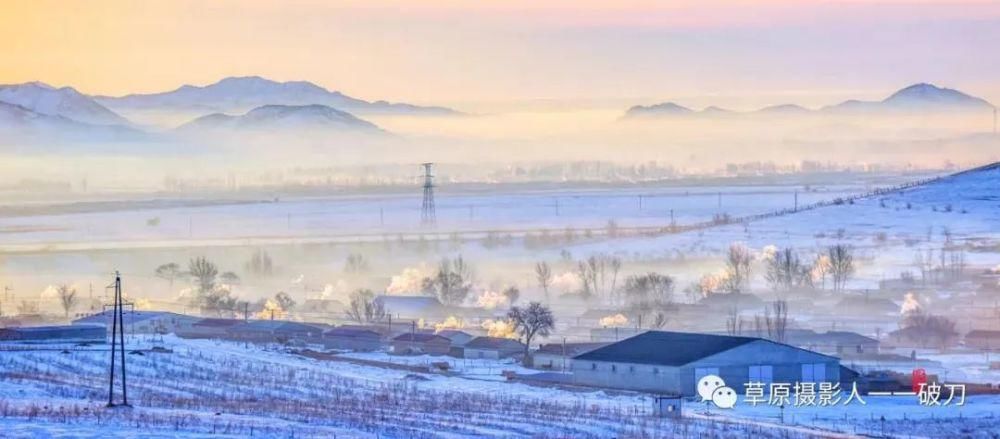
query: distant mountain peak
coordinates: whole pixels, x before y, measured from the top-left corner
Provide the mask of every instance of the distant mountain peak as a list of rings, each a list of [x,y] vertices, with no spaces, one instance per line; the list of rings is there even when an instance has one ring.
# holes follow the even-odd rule
[[[258,107],[240,115],[231,115],[216,113],[200,117],[177,128],[178,132],[209,131],[248,131],[294,129],[328,129],[337,131],[375,134],[385,132],[380,127],[351,114],[328,106],[313,104],[297,106],[272,104]]]
[[[57,88],[39,81],[18,84],[0,85],[0,102],[17,105],[38,114],[62,117],[79,122],[97,125],[130,125],[129,121],[87,96],[68,86]]]
[[[402,103],[392,103],[382,100],[371,102],[351,97],[337,91],[332,91],[309,81],[291,81],[281,82],[258,76],[227,77],[205,86],[183,85],[172,91],[152,94],[135,94],[117,97],[97,97],[98,100],[112,107],[124,110],[137,109],[165,109],[174,110],[193,109],[223,112],[243,112],[266,105],[282,105],[299,106],[315,104],[331,107],[350,112],[371,113],[436,115],[452,115],[460,113],[447,108],[420,106]]]
[[[626,113],[626,117],[656,116],[663,115],[675,115],[690,114],[694,112],[691,109],[672,102],[666,102],[647,106],[637,105],[630,108]]]

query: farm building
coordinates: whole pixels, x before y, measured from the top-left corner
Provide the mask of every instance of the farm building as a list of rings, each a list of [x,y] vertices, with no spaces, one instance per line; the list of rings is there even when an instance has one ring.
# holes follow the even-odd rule
[[[537,350],[532,353],[532,363],[533,367],[557,370],[569,370],[572,358],[595,349],[608,345],[610,343],[594,342],[588,343],[554,343],[541,345]]]
[[[473,339],[475,337],[470,334],[466,332],[458,330],[442,330],[435,333],[438,335],[446,338],[451,341],[452,346],[463,346]]]
[[[506,338],[480,336],[473,339],[464,345],[464,358],[473,359],[497,359],[514,357],[523,354],[525,350],[525,345],[517,340]]]
[[[302,340],[320,337],[324,330],[319,327],[296,322],[273,320],[252,320],[241,324],[232,326],[226,330],[227,338],[235,340],[262,343],[269,343],[273,342],[284,343],[296,340]]]
[[[838,358],[759,338],[673,332],[649,331],[644,333],[577,356],[572,361],[573,382],[579,385],[651,392],[688,396],[696,395],[696,381],[707,375],[718,375],[739,393],[744,393],[744,383],[752,381],[789,383],[802,382],[840,382],[840,364]]]
[[[382,346],[382,336],[377,332],[365,329],[358,329],[339,327],[324,332],[322,336],[322,343],[328,349],[359,351],[365,352],[379,350]]]
[[[7,341],[33,343],[106,343],[107,332],[104,326],[96,325],[63,325],[57,326],[13,327],[0,328],[0,341]]]
[[[163,311],[124,311],[122,316],[126,332],[138,334],[161,334],[181,332],[190,328],[192,324],[202,319],[201,318]],[[72,325],[99,325],[111,327],[113,313],[110,310],[77,319],[72,321]]]
[[[184,338],[217,338],[222,339],[228,337],[227,330],[232,327],[246,322],[245,320],[239,319],[211,318],[206,318],[195,322],[185,329],[178,331],[177,335]]]
[[[837,355],[846,355],[872,353],[877,353],[879,348],[879,341],[853,332],[843,331],[828,331],[824,333],[820,333],[810,330],[801,329],[799,330],[787,330],[784,341],[788,344],[822,353]]]
[[[392,341],[392,353],[404,355],[409,354],[420,354],[443,355],[448,354],[451,348],[451,341],[444,337],[435,334],[418,332],[398,335]]]
[[[392,296],[384,295],[376,298],[375,301],[381,305],[387,314],[391,315],[393,320],[406,319],[418,319],[425,318],[446,317],[450,314],[448,309],[436,298],[428,296]]]
[[[967,333],[964,338],[965,345],[966,347],[975,348],[983,350],[1000,350],[1000,331],[990,330],[974,330]]]
[[[953,328],[941,327],[940,328],[911,326],[892,331],[887,334],[885,345],[896,348],[937,348],[942,349],[957,346],[959,339],[958,334]]]

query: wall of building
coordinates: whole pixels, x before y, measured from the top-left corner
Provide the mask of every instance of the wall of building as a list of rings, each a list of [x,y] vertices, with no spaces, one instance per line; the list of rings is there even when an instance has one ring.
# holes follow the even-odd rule
[[[642,391],[667,394],[676,394],[680,393],[679,368],[666,366],[625,363],[599,362],[576,360],[571,360],[571,367],[574,383],[580,385]]]
[[[745,385],[750,379],[749,366],[772,366],[772,382],[792,384],[803,381],[802,372],[802,364],[823,364],[826,382],[839,382],[839,359],[798,348],[763,340],[759,340],[691,363],[682,367],[680,377],[683,394],[690,396],[696,394],[697,373],[698,369],[711,368],[719,368],[719,375],[728,385],[740,393],[745,393]]]

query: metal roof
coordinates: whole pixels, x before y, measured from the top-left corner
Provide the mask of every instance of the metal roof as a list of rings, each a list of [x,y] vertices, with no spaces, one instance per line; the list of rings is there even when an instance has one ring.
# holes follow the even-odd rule
[[[490,349],[511,348],[518,347],[523,349],[524,345],[517,340],[506,338],[479,336],[466,343],[465,348],[480,349]]]
[[[436,339],[440,339],[450,343],[450,340],[444,337],[435,334],[429,333],[406,333],[398,336],[393,339],[394,341],[411,342],[415,342],[422,343],[431,341]]]
[[[756,338],[718,335],[659,331],[649,331],[580,355],[573,358],[578,360],[643,364],[653,364],[669,366],[679,366],[762,339]]]

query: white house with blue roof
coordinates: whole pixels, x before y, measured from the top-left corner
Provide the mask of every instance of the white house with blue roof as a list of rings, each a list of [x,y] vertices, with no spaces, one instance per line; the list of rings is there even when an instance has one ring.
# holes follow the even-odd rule
[[[696,395],[696,384],[702,376],[715,375],[722,377],[728,386],[742,393],[745,383],[753,381],[767,383],[840,382],[840,362],[838,358],[761,338],[675,332],[649,331],[574,357],[572,363],[573,383],[580,385],[688,396]]]

